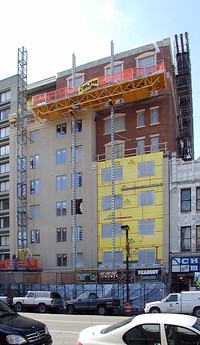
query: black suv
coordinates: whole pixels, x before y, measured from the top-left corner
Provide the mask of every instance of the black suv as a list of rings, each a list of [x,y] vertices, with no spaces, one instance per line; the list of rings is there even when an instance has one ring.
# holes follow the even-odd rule
[[[50,334],[46,325],[40,322],[20,315],[11,309],[7,304],[0,300],[0,345],[10,344],[14,344],[18,345],[21,344],[44,345],[48,345],[52,344],[52,339]]]

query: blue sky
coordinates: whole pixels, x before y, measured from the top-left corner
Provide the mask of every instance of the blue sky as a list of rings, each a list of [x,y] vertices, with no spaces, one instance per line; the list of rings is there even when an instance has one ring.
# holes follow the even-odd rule
[[[174,36],[188,31],[192,71],[193,108],[194,120],[195,159],[200,157],[200,93],[199,70],[200,42],[199,36],[200,32],[200,0],[195,0],[64,0],[1,0],[1,14],[0,29],[1,35],[0,74],[0,80],[8,77],[17,73],[17,50],[23,46],[28,50],[28,83],[38,81],[55,75],[59,72],[72,67],[72,54],[76,53],[76,66],[110,55],[110,41],[114,40],[114,50],[115,54],[149,43],[161,40],[167,37],[171,38],[172,49],[174,45]]]

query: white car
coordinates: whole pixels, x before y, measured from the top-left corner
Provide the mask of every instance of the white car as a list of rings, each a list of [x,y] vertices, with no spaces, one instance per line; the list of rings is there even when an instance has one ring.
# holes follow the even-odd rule
[[[88,327],[80,332],[78,341],[78,345],[125,345],[123,344],[132,345],[200,345],[200,321],[197,317],[181,314],[164,314],[160,313],[158,314],[143,314],[130,318],[128,318],[118,323],[109,326],[107,325],[99,325]]]

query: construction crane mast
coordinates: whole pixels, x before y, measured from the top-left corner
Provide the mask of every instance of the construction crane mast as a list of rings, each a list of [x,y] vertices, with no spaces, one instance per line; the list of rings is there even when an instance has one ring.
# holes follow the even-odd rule
[[[27,159],[26,155],[27,135],[27,50],[23,47],[18,49],[18,86],[17,109],[17,228],[18,226],[17,235],[17,240],[18,250],[22,251],[27,248]]]
[[[189,45],[189,40],[187,32],[183,35],[182,33],[179,37],[175,34],[175,48],[174,46],[175,54],[175,65],[176,81],[176,85],[178,100],[178,117],[179,135],[177,139],[177,143],[178,147],[179,157],[186,161],[187,160],[194,160],[194,145],[193,122],[193,115],[192,92],[191,67]]]

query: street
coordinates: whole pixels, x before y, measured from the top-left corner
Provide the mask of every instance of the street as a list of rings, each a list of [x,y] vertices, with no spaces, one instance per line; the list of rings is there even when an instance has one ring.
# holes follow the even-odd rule
[[[53,340],[53,344],[60,345],[77,345],[78,335],[81,330],[87,327],[98,324],[103,324],[107,325],[112,324],[118,322],[122,320],[127,317],[119,316],[109,316],[87,315],[79,315],[57,314],[50,314],[28,313],[19,313],[24,316],[29,317],[42,322],[46,324],[48,328]]]

